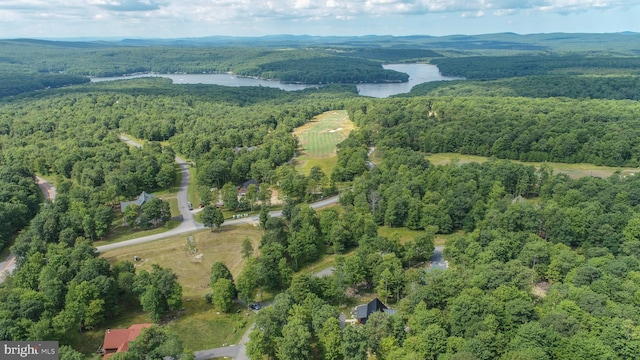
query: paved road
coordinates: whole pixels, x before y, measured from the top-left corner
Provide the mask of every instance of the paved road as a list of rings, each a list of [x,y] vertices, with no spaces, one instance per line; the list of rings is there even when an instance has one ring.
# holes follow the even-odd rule
[[[36,176],[36,182],[39,187],[41,190],[46,200],[53,202],[56,196],[56,189],[52,184],[48,182],[44,179],[40,177]]]
[[[251,325],[247,330],[240,341],[238,345],[233,345],[225,347],[218,348],[199,351],[194,352],[195,360],[205,360],[224,356],[234,358],[237,360],[249,360],[249,359],[246,353],[246,344],[249,340],[249,335],[253,329],[255,325]]]
[[[41,190],[43,194],[46,201],[54,201],[56,195],[56,191],[55,187],[44,179],[40,177],[36,176],[36,183]],[[16,266],[15,261],[15,256],[11,253],[6,259],[0,262],[0,284],[4,281],[6,277],[14,271]]]
[[[2,283],[5,279],[15,268],[16,267],[15,262],[15,256],[11,253],[4,261],[0,262],[0,283]]]
[[[178,227],[163,233],[156,234],[134,239],[96,247],[99,253],[100,252],[153,241],[199,230],[204,228],[203,224],[196,223],[190,211],[191,220],[182,222]],[[255,215],[249,217],[230,220],[226,220],[221,226],[227,226],[259,222],[259,215]],[[313,208],[317,209],[338,203],[339,198],[338,196],[334,196],[309,205]],[[279,210],[269,212],[270,217],[278,217],[282,215],[282,211]]]
[[[156,234],[120,242],[97,247],[97,251],[100,252],[153,241],[199,230],[204,228],[204,226],[196,222],[193,215],[194,211],[189,211],[187,196],[190,177],[186,161],[181,158],[176,156],[176,161],[181,169],[181,184],[177,195],[179,208],[183,219],[183,221],[178,227],[163,233]],[[259,221],[259,215],[249,217],[230,220],[226,220],[221,226],[226,226],[251,223]],[[309,205],[314,209],[317,209],[338,203],[339,196],[334,196]],[[142,145],[123,135],[119,135],[120,139],[131,146],[137,147],[141,147]],[[269,213],[270,217],[278,217],[282,215],[282,210],[276,210]]]
[[[188,189],[190,182],[189,164],[185,160],[180,157],[176,156],[175,161],[179,166],[181,174],[181,183],[177,195],[178,205],[183,221],[183,225],[186,223],[191,226],[184,226],[184,228],[193,228],[192,230],[198,229],[198,224],[195,222],[194,217],[188,206]],[[133,147],[141,147],[143,146],[124,135],[118,135],[121,140]]]
[[[367,165],[369,169],[373,169],[375,166],[375,164],[371,161],[370,157],[373,152],[375,151],[375,147],[369,147],[367,155],[366,165]]]

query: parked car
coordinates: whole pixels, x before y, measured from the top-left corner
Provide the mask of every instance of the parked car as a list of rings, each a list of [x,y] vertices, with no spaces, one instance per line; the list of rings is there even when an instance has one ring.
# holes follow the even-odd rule
[[[255,310],[259,310],[261,309],[261,305],[258,303],[254,303],[249,306],[251,308],[249,309]]]
[[[193,210],[193,207],[191,202],[189,202],[187,203],[188,207],[189,210]]]

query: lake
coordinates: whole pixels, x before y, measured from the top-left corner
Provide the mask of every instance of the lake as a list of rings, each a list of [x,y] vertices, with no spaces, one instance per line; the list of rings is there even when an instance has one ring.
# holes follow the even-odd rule
[[[247,86],[262,86],[279,88],[288,91],[293,91],[317,87],[319,85],[303,84],[289,84],[276,81],[252,78],[238,77],[231,74],[140,74],[130,76],[95,78],[90,79],[94,82],[118,80],[153,76],[169,78],[176,84],[211,84],[234,87]],[[457,80],[460,78],[442,76],[437,66],[429,64],[391,64],[382,66],[386,69],[390,69],[409,74],[409,81],[405,83],[361,84],[357,84],[359,95],[380,98],[385,98],[397,94],[406,93],[410,91],[413,86],[426,82],[437,81]]]

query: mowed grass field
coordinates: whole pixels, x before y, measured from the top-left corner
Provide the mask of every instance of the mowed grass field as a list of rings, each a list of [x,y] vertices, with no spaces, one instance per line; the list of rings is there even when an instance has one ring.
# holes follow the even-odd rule
[[[157,264],[163,267],[172,269],[177,275],[183,290],[183,309],[176,318],[168,322],[167,326],[175,332],[183,342],[186,349],[194,351],[208,349],[237,343],[249,326],[253,323],[255,314],[236,304],[230,313],[219,313],[212,305],[205,302],[204,295],[211,292],[209,284],[212,264],[217,261],[223,261],[230,270],[234,278],[238,277],[245,263],[241,255],[241,245],[244,238],[248,237],[254,246],[256,256],[262,233],[261,228],[251,225],[222,227],[220,231],[204,230],[174,237],[108,251],[100,254],[112,263],[124,260],[133,261],[134,255],[141,258],[135,264],[137,271],[144,270],[151,271],[152,264]],[[141,320],[141,316],[146,319],[146,315],[132,311],[106,326],[111,327],[127,327],[131,324]],[[86,341],[100,341],[105,329],[97,329],[93,335],[87,335]],[[197,249],[196,256],[189,251],[188,236],[192,236]],[[197,257],[202,253],[201,262]]]
[[[599,166],[593,164],[579,163],[571,164],[567,163],[547,162],[551,167],[555,173],[564,173],[573,178],[578,178],[588,176],[606,178],[610,176],[616,171],[620,170],[622,175],[630,175],[640,171],[639,168]],[[427,155],[427,158],[432,164],[441,165],[447,164],[455,160],[461,163],[468,163],[473,162],[482,163],[488,161],[488,157],[472,155],[468,155],[455,153],[439,153]],[[525,162],[514,160],[508,160],[527,165],[532,165],[538,169],[545,163],[539,162]]]
[[[184,297],[201,297],[210,291],[209,282],[212,264],[218,261],[224,262],[233,274],[234,278],[239,275],[245,262],[241,256],[241,245],[244,238],[248,237],[252,242],[256,251],[259,244],[262,233],[261,229],[252,225],[222,227],[219,231],[204,230],[197,232],[107,251],[100,254],[112,263],[124,260],[132,261],[135,255],[141,259],[135,264],[138,271],[143,269],[150,271],[151,265],[155,263],[165,268],[170,268],[175,272],[182,287]],[[189,250],[188,239],[192,235],[198,252],[193,256]],[[195,257],[202,254],[201,261]]]
[[[308,123],[300,127],[295,129],[294,134],[299,138],[301,150],[296,159],[296,167],[303,173],[308,175],[312,167],[319,166],[326,175],[330,175],[337,162],[336,145],[343,141],[349,134],[354,129],[354,125],[348,116],[347,111],[343,110],[335,110],[326,112],[315,117]]]

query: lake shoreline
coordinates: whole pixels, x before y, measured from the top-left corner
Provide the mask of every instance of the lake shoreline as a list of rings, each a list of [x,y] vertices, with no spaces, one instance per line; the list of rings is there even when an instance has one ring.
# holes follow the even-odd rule
[[[149,77],[162,77],[171,79],[174,84],[206,84],[235,87],[248,86],[258,87],[263,86],[281,89],[287,91],[296,91],[325,86],[330,84],[312,84],[290,83],[255,77],[248,77],[228,72],[224,73],[189,74],[179,73],[166,74],[154,73],[139,73],[125,76],[107,77],[92,77],[90,82],[96,82],[122,80]],[[420,63],[412,63],[410,64],[391,64],[383,65],[384,68],[408,74],[410,79],[406,82],[352,83],[344,83],[351,85],[356,85],[359,95],[369,97],[384,98],[398,94],[407,93],[415,86],[424,82],[460,80],[460,78],[443,76],[436,65]]]

